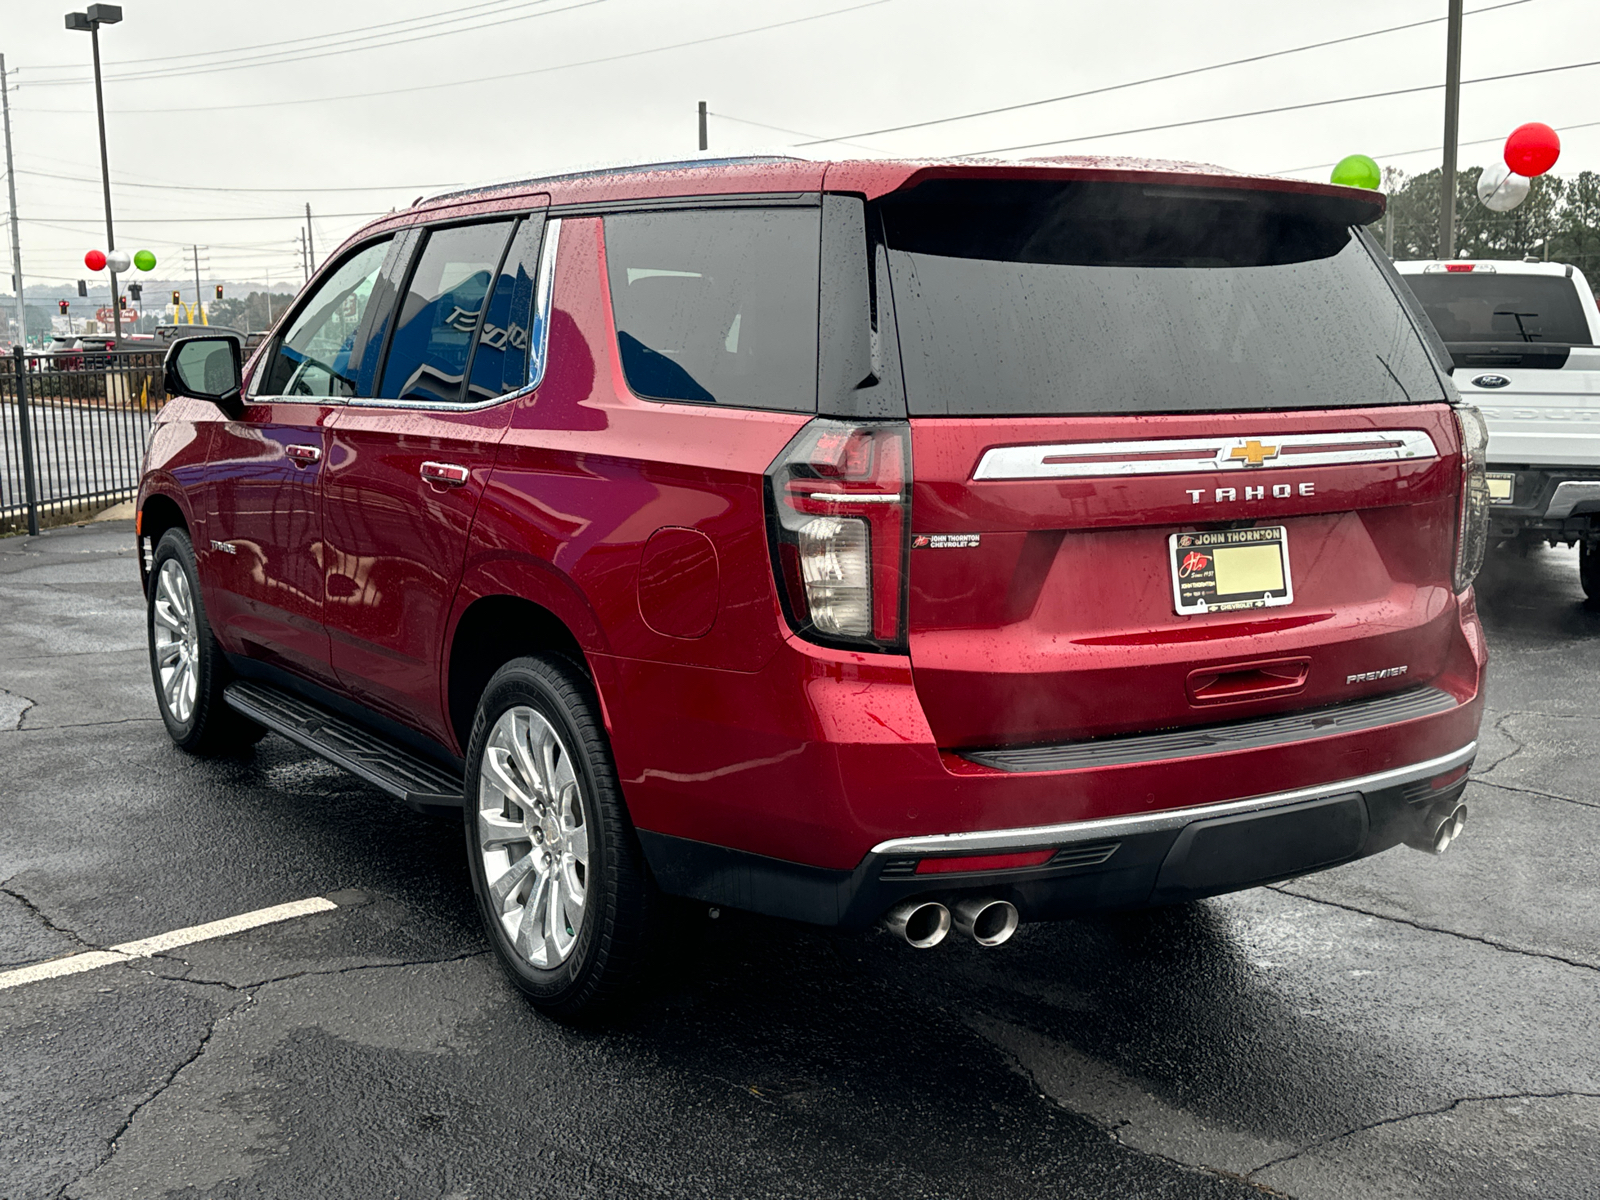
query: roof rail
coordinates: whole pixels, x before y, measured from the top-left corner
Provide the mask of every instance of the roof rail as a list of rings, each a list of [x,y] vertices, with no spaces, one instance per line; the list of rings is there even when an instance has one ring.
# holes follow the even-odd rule
[[[481,185],[419,198],[411,207],[485,193],[532,188],[541,185],[587,178],[631,173],[748,164],[807,161],[796,156],[765,155],[761,156],[739,156],[628,164],[593,168],[571,172]]]

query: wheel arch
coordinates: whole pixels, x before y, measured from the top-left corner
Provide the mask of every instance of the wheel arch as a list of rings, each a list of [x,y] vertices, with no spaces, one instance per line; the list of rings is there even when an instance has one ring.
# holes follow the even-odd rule
[[[446,658],[447,667],[445,695],[447,718],[463,754],[469,742],[478,702],[491,677],[501,666],[515,658],[555,653],[570,660],[594,680],[583,645],[565,621],[549,608],[519,595],[500,593],[475,598],[462,611],[454,627]]]
[[[138,558],[142,584],[148,594],[148,562],[161,538],[169,529],[180,528],[193,539],[193,528],[180,501],[166,491],[150,491],[143,498],[137,511],[136,528],[136,539],[141,548]],[[142,552],[148,538],[149,554]]]

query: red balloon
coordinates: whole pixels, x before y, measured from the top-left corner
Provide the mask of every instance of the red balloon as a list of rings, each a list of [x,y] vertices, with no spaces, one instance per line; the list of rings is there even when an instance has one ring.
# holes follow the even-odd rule
[[[1519,126],[1507,139],[1504,151],[1504,161],[1513,172],[1531,178],[1547,173],[1555,164],[1560,154],[1560,139],[1555,130],[1546,124],[1531,122]]]
[[[92,271],[99,271],[105,268],[107,260],[106,256],[103,252],[96,250],[91,250],[84,256],[84,262],[87,268]]]

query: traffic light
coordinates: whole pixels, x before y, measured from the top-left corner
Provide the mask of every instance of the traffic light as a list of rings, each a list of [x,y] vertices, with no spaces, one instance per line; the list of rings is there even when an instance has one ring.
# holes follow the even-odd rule
[[[78,295],[81,297],[87,297],[87,285],[85,280],[78,280],[77,283]]]
[[[222,284],[217,284],[215,288],[215,298],[220,301],[224,296],[224,289]]]
[[[171,302],[175,307],[181,305],[181,295],[179,290],[175,289],[171,292]]]
[[[125,311],[127,307],[127,296],[123,295],[118,295],[118,308]]]
[[[126,290],[129,297],[136,302],[142,302],[142,284],[138,282],[130,282],[127,286]]]
[[[58,303],[59,312],[63,315],[67,314],[69,309],[69,301],[66,299],[60,299]]]

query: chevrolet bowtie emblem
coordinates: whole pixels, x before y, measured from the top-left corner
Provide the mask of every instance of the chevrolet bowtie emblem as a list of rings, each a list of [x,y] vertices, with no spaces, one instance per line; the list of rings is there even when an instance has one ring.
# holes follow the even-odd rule
[[[1266,460],[1278,457],[1279,447],[1271,445],[1265,445],[1256,439],[1247,439],[1243,445],[1234,447],[1229,454],[1230,460],[1242,460],[1245,466],[1261,466]]]

